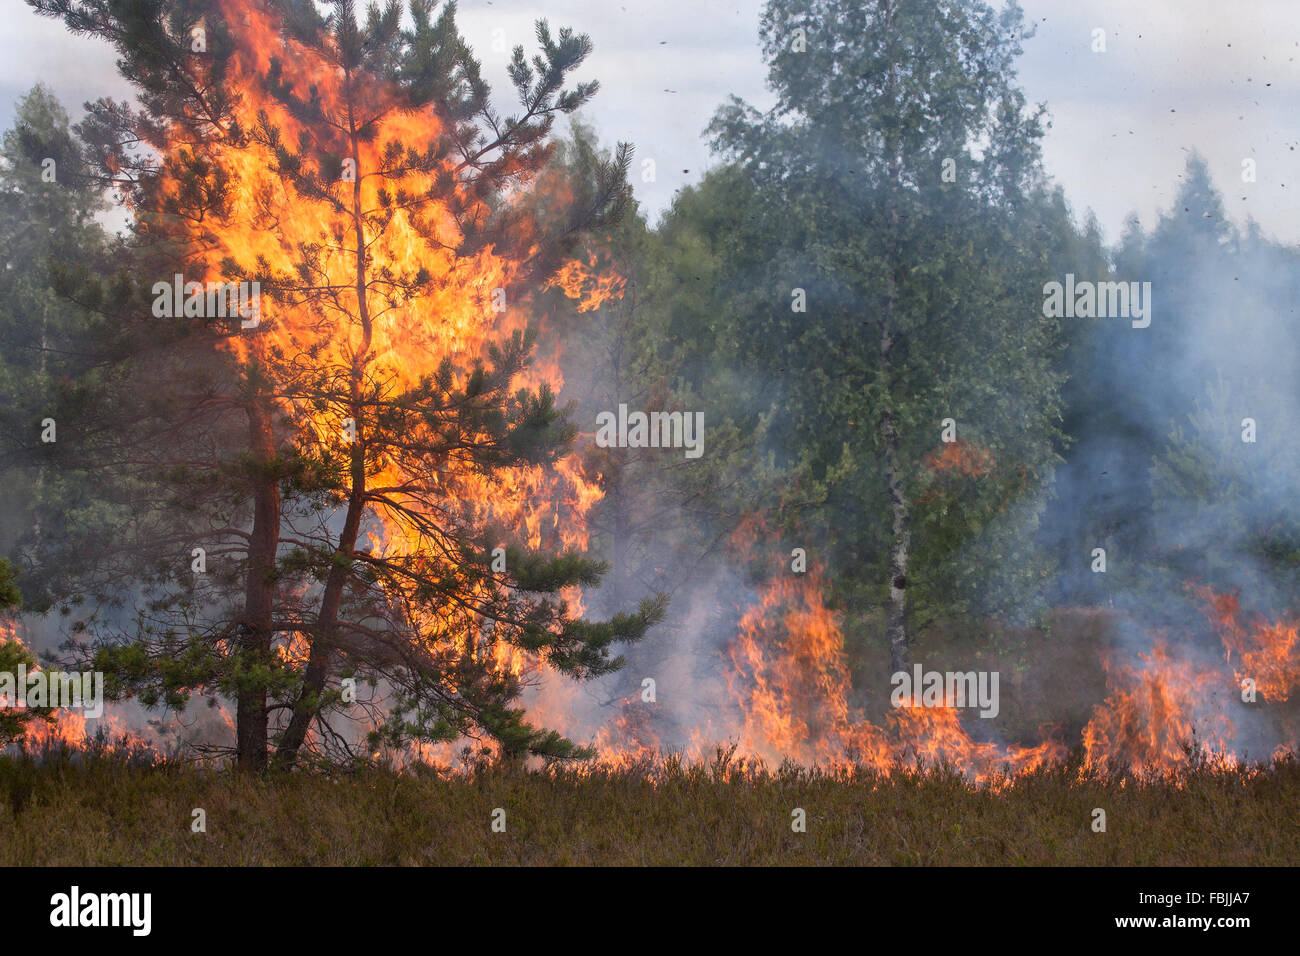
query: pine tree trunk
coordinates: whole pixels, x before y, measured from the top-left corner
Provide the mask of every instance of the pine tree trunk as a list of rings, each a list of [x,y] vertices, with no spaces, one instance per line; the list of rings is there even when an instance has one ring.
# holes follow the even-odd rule
[[[348,563],[336,561],[331,568],[324,588],[316,634],[312,642],[302,688],[292,716],[277,749],[276,762],[282,769],[289,769],[294,765],[311,723],[320,709],[320,698],[328,680],[342,596],[350,570]],[[354,552],[364,508],[365,476],[361,431],[359,423],[351,459],[352,481],[348,507],[336,555],[347,556]],[[359,405],[353,414],[360,415]]]
[[[367,259],[361,202],[361,178],[359,174],[353,183],[352,216],[356,246],[354,279],[362,338],[352,359],[350,371],[350,406],[354,429],[350,460],[350,486],[347,512],[322,597],[316,633],[312,642],[302,688],[289,723],[280,739],[276,757],[277,765],[286,770],[293,767],[311,724],[320,710],[321,697],[329,678],[333,651],[337,642],[337,627],[344,588],[351,572],[350,563],[355,550],[366,502],[367,478],[365,467],[365,448],[363,384],[372,340],[372,327],[367,298]],[[350,78],[348,74],[344,91],[349,103],[348,117],[351,128],[352,157],[359,170],[359,146],[351,111]]]

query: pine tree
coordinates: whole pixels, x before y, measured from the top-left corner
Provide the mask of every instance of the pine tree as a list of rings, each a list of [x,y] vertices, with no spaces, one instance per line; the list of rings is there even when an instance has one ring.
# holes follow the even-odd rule
[[[355,749],[328,721],[335,710],[351,711],[356,683],[379,688],[356,702],[374,724],[370,746],[488,734],[507,752],[560,757],[581,753],[556,734],[530,725],[517,705],[524,658],[582,678],[619,666],[610,645],[638,638],[663,612],[656,601],[602,623],[580,619],[572,602],[578,587],[596,585],[605,567],[580,555],[582,510],[571,502],[586,480],[567,463],[574,432],[531,364],[536,336],[529,301],[555,274],[585,229],[616,220],[627,202],[625,146],[543,222],[523,213],[519,197],[550,158],[548,136],[556,114],[571,113],[596,91],[595,83],[565,84],[591,48],[587,37],[537,25],[538,57],[516,49],[509,69],[521,112],[496,114],[476,61],[455,28],[454,4],[411,3],[406,27],[397,4],[370,9],[361,24],[349,0],[322,17],[310,2],[150,3],[126,11],[102,1],[34,0],[34,7],[116,43],[126,75],[142,89],[140,113],[104,100],[94,106],[85,134],[100,147],[101,165],[133,201],[141,241],[178,250],[188,278],[259,284],[262,310],[252,323],[207,321],[226,336],[229,376],[221,401],[246,419],[245,450],[225,465],[235,521],[204,534],[223,567],[241,569],[243,602],[204,600],[202,626],[181,627],[175,612],[164,633],[102,648],[99,661],[129,682],[175,698],[214,687],[237,698],[237,756],[245,767],[262,767],[274,740],[279,765],[292,766],[314,728],[319,749]],[[153,146],[153,156],[128,147],[141,139]]]
[[[41,437],[57,439],[60,420],[67,431],[85,397],[96,361],[84,342],[94,320],[88,313],[58,294],[59,274],[67,270],[101,270],[109,267],[114,247],[94,217],[106,207],[103,199],[85,178],[85,156],[65,110],[45,87],[37,85],[18,104],[15,122],[3,137],[3,169],[0,173],[0,243],[4,258],[0,276],[0,460],[13,501],[0,520],[0,553],[22,550],[20,565],[30,569],[39,561],[34,552],[57,543],[60,529],[57,504],[86,489],[75,480],[86,475],[74,458],[59,455],[64,446]],[[41,588],[34,585],[31,596],[37,599]],[[52,420],[54,433],[41,423]]]

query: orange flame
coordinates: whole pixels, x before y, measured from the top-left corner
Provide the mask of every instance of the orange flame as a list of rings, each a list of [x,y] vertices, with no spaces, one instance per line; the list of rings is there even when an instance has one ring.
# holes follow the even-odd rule
[[[937,474],[958,474],[968,477],[980,477],[991,472],[994,466],[994,461],[990,452],[961,439],[957,439],[951,442],[945,442],[940,449],[930,451],[923,460],[924,467]]]
[[[1196,586],[1192,589],[1204,603],[1207,616],[1216,627],[1224,645],[1229,662],[1236,656],[1240,664],[1234,669],[1238,684],[1248,678],[1254,680],[1258,694],[1266,700],[1285,702],[1300,682],[1300,619],[1281,619],[1272,623],[1258,616],[1250,626],[1241,623],[1238,594],[1217,593],[1206,586]]]
[[[759,602],[744,615],[730,651],[735,670],[730,676],[731,690],[744,714],[740,749],[770,762],[790,758],[804,764],[825,766],[850,765],[864,766],[887,775],[904,765],[949,763],[977,782],[1000,786],[1006,779],[1063,758],[1065,746],[1051,739],[1029,748],[974,741],[965,730],[956,707],[900,707],[889,715],[885,729],[874,724],[850,705],[850,682],[842,635],[833,612],[822,602],[820,574],[812,569],[805,576],[776,578],[763,591]]]
[[[585,263],[579,259],[572,259],[566,262],[549,284],[562,290],[566,296],[579,302],[577,307],[579,312],[593,311],[613,299],[622,298],[627,280],[617,273],[607,264],[600,262],[601,258],[595,250],[590,250]]]
[[[1082,734],[1085,751],[1084,771],[1103,772],[1124,767],[1138,775],[1166,775],[1204,760],[1216,760],[1226,766],[1236,766],[1237,760],[1229,753],[1234,724],[1221,709],[1213,707],[1215,693],[1223,687],[1222,675],[1208,668],[1174,656],[1165,640],[1158,640],[1149,653],[1139,655],[1141,666],[1130,667],[1104,662],[1113,692],[1098,706]]]

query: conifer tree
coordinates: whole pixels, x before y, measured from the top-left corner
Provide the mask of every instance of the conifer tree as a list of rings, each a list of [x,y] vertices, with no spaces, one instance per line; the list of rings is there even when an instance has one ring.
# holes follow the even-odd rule
[[[596,585],[605,567],[581,555],[585,478],[568,455],[574,432],[532,359],[537,335],[529,300],[552,280],[584,229],[615,221],[627,202],[625,146],[539,221],[518,200],[548,161],[551,123],[591,98],[596,83],[566,84],[591,49],[587,37],[537,23],[538,56],[516,49],[510,66],[519,112],[497,114],[475,59],[455,28],[455,5],[412,0],[406,24],[396,2],[359,16],[350,0],[336,1],[327,17],[302,0],[138,4],[127,10],[106,0],[32,0],[36,8],[117,45],[125,75],[140,89],[141,110],[100,100],[83,129],[97,148],[103,175],[128,193],[141,245],[174,253],[189,280],[257,285],[260,308],[253,316],[199,316],[208,334],[220,334],[227,378],[218,400],[245,421],[243,448],[222,441],[230,520],[201,529],[227,593],[206,595],[199,613],[172,604],[165,627],[101,647],[98,661],[128,685],[173,702],[213,688],[237,699],[237,756],[244,767],[262,767],[274,745],[279,765],[292,766],[305,746],[353,752],[355,741],[330,721],[367,712],[373,747],[487,734],[506,752],[566,757],[580,752],[556,734],[530,725],[516,702],[529,667],[539,663],[583,678],[618,666],[610,646],[639,637],[662,613],[656,601],[604,622],[581,620],[573,603],[579,587]],[[242,600],[232,600],[230,569],[243,581]]]

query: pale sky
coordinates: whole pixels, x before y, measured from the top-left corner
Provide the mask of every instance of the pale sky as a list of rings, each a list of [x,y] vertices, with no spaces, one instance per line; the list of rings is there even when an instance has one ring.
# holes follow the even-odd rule
[[[1117,239],[1127,214],[1135,211],[1149,228],[1156,210],[1169,207],[1189,150],[1205,155],[1229,213],[1240,223],[1252,216],[1270,236],[1300,244],[1300,2],[1296,0],[1023,0],[1026,18],[1039,26],[1020,63],[1020,82],[1031,102],[1046,101],[1054,123],[1043,143],[1047,170],[1062,185],[1077,214],[1093,209],[1109,242]],[[511,47],[522,42],[531,53],[533,20],[545,16],[554,28],[569,25],[591,36],[595,49],[579,78],[598,78],[603,88],[585,112],[606,145],[626,139],[637,147],[632,179],[637,197],[653,218],[713,162],[700,135],[716,108],[733,92],[762,109],[771,105],[756,35],[762,0],[461,0],[458,20],[495,90],[511,95],[504,68]],[[113,51],[98,41],[70,36],[61,23],[37,16],[20,0],[0,0],[7,29],[0,37],[0,126],[12,123],[14,101],[38,80],[47,83],[76,117],[86,99],[129,92],[115,71]],[[655,159],[656,182],[641,182],[640,159]],[[1241,182],[1244,158],[1256,160],[1257,183]],[[1105,29],[1107,52],[1092,52],[1092,30]]]

